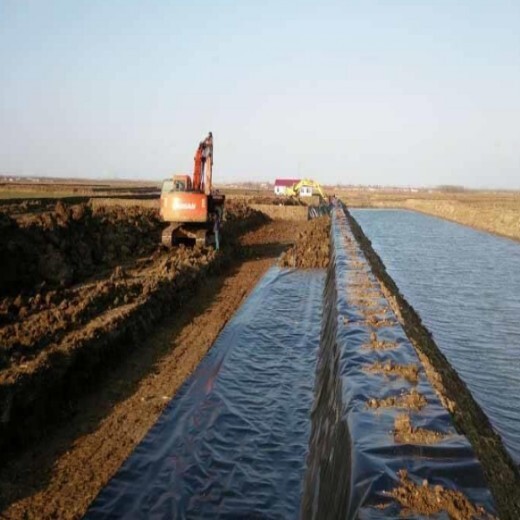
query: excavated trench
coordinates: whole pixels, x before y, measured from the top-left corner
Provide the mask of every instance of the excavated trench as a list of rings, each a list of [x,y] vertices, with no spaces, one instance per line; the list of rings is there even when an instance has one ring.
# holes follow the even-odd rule
[[[307,518],[396,518],[403,514],[426,515],[446,514],[453,519],[491,518],[498,512],[501,518],[517,518],[519,513],[514,466],[494,464],[490,457],[501,453],[495,436],[483,431],[491,445],[486,453],[473,433],[484,416],[470,414],[464,423],[459,406],[469,401],[466,387],[446,385],[441,367],[431,339],[384,271],[356,223],[342,207],[333,211],[329,247],[322,246],[325,236],[317,231],[324,222],[320,219],[281,260],[282,264],[311,269],[271,268],[224,330],[193,375],[186,381],[153,428],[93,502],[86,518],[165,516]],[[307,244],[319,238],[319,255]]]
[[[518,318],[520,314],[520,275],[520,243],[451,222],[411,211],[395,210],[355,210],[351,212],[373,243],[373,248],[385,262],[387,269],[406,299],[420,315],[444,355],[463,380],[501,438],[516,465],[520,467],[520,381],[519,377],[520,325]]]
[[[483,518],[495,512],[494,501],[486,485],[483,471],[467,439],[455,429],[449,413],[441,404],[412,345],[391,305],[352,231],[353,224],[342,210],[336,212],[332,228],[332,259],[326,300],[331,300],[329,325],[325,324],[320,350],[320,370],[318,374],[318,405],[313,411],[313,430],[310,442],[309,461],[302,512],[303,518],[394,518],[404,513],[432,515],[444,512],[455,518],[473,518],[475,510]],[[413,485],[406,487],[409,481],[421,489],[421,494],[415,494]],[[423,495],[431,498],[425,502]]]
[[[389,275],[381,259],[374,250],[370,242],[355,219],[347,212],[348,220],[354,234],[370,264],[371,268],[378,280],[382,290],[411,341],[438,396],[445,408],[449,410],[455,427],[469,439],[473,449],[482,465],[487,483],[493,494],[501,518],[520,518],[520,476],[518,468],[507,451],[501,438],[493,428],[489,420],[458,373],[446,358],[417,313],[404,298],[395,283]]]
[[[266,217],[243,204],[230,204],[224,230],[228,239],[223,253],[203,248],[167,250],[159,248],[161,225],[156,211],[140,208],[99,208],[94,210],[84,204],[70,206],[59,202],[52,211],[18,219],[0,213],[0,224],[3,234],[0,243],[0,254],[9,260],[0,280],[0,448],[12,452],[43,436],[48,428],[68,405],[70,398],[80,395],[103,367],[115,364],[144,338],[158,322],[186,301],[195,288],[211,275],[223,271],[240,251],[238,236],[267,222]]]
[[[28,352],[21,352],[26,357],[6,356],[14,382],[4,385],[17,395],[37,398],[26,402],[31,408],[22,413],[18,405],[9,410],[0,402],[1,412],[10,421],[1,426],[11,428],[11,438],[2,450],[0,470],[0,516],[7,519],[30,518],[80,518],[96,495],[154,424],[167,404],[198,365],[215,341],[223,327],[280,254],[297,241],[298,232],[313,228],[313,222],[266,221],[265,217],[242,204],[231,201],[223,234],[223,249],[215,256],[211,250],[190,250],[158,251],[151,257],[139,258],[106,271],[97,272],[94,278],[69,287],[37,288],[23,295],[31,304],[29,316],[45,313],[66,318],[69,309],[60,308],[62,301],[69,301],[72,312],[79,303],[88,304],[88,293],[81,293],[112,281],[121,291],[105,301],[100,300],[92,319],[75,322],[67,334],[79,339],[92,335],[104,348],[90,352],[87,343],[82,343],[84,363],[71,363],[75,351],[67,349],[56,355],[65,344],[56,333],[50,342]],[[139,282],[161,285],[164,299],[154,299],[153,293],[137,295],[141,304],[152,299],[143,319],[123,312],[128,309],[123,289],[125,282],[130,287]],[[48,358],[46,379],[31,380],[28,363],[35,362],[47,353],[54,352]],[[16,301],[18,294],[2,299],[11,313],[10,324],[23,323]],[[119,334],[119,320],[134,330],[135,334]],[[60,374],[70,374],[66,390],[61,391]],[[26,421],[17,431],[17,416]],[[35,413],[46,400],[45,413]],[[73,301],[66,295],[81,291]],[[8,373],[0,369],[0,381]],[[106,317],[111,327],[103,327]],[[39,328],[45,334],[46,326]]]
[[[278,266],[270,269],[220,335],[194,373],[180,386],[193,368],[186,368],[173,390],[163,382],[179,368],[180,358],[198,343],[196,330],[185,346],[179,344],[164,375],[154,366],[160,390],[175,396],[140,444],[139,439],[162,411],[166,396],[135,392],[140,404],[124,405],[91,436],[89,421],[68,450],[55,441],[65,456],[45,462],[62,470],[44,493],[36,475],[34,487],[18,492],[19,481],[37,474],[38,448],[27,454],[28,462],[1,475],[2,499],[14,504],[4,517],[79,518],[100,487],[113,475],[87,513],[88,518],[161,515],[308,518],[381,518],[444,513],[453,518],[486,518],[498,512],[501,518],[520,518],[518,471],[472,396],[433,342],[414,310],[405,302],[355,220],[340,208],[333,211],[332,227],[326,217],[303,224],[294,246],[281,255]],[[248,233],[219,256],[207,250],[154,251],[159,228],[154,211],[132,208],[111,210],[62,205],[50,213],[0,219],[4,239],[1,245],[15,260],[1,281],[0,318],[0,442],[10,448],[38,437],[55,415],[105,365],[117,365],[130,346],[134,349],[170,310],[181,311],[196,286],[231,263],[235,254],[257,256],[261,250],[249,243]],[[242,206],[230,210],[229,234],[238,236],[261,225],[261,248],[270,258],[280,254],[279,226],[265,226],[265,217]],[[221,329],[216,327],[190,362],[195,368]],[[137,443],[137,448],[114,476],[114,471]],[[103,255],[108,235],[112,247]],[[75,244],[81,244],[82,255],[76,255]],[[155,411],[146,408],[148,398]],[[43,256],[48,262],[32,261]]]

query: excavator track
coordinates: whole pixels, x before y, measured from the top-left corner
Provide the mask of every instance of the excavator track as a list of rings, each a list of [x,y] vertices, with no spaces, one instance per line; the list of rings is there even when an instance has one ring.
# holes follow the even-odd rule
[[[162,245],[169,248],[173,247],[174,243],[174,238],[175,232],[183,225],[180,223],[172,223],[162,231],[161,239]]]
[[[180,223],[172,223],[162,231],[161,240],[164,247],[170,248],[179,244],[192,245],[209,246],[215,244],[215,238],[213,233],[206,227],[200,227],[200,225],[192,225]]]

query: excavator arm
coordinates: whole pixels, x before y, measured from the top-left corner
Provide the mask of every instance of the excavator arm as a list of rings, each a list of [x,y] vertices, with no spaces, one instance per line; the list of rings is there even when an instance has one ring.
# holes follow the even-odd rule
[[[320,184],[315,181],[311,179],[302,179],[302,180],[290,187],[286,191],[287,196],[299,196],[302,186],[309,186],[313,188],[313,193],[316,192],[325,200],[326,196]]]
[[[211,131],[204,141],[200,142],[194,158],[193,185],[193,190],[203,192],[207,195],[210,195],[212,190],[212,177],[213,155],[213,137]]]
[[[194,159],[193,184],[193,189],[196,191],[201,191],[202,174],[203,158],[203,143],[200,143],[197,149]]]

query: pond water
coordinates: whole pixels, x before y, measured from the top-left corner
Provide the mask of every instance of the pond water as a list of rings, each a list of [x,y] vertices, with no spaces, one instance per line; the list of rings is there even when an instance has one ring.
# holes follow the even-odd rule
[[[500,435],[516,463],[520,465],[520,247],[519,243],[437,218],[405,210],[375,210],[364,209],[350,211],[361,226],[404,296],[419,314],[440,348],[466,383]]]

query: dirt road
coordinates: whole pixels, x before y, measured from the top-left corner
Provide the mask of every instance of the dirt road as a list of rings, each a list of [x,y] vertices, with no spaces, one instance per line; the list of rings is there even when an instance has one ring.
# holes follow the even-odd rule
[[[207,352],[222,328],[277,256],[295,240],[300,232],[308,227],[310,223],[272,222],[242,236],[242,252],[221,275],[208,277],[195,293],[186,299],[176,313],[167,318],[141,348],[131,350],[123,361],[105,370],[86,395],[70,403],[59,426],[52,429],[45,437],[29,449],[13,458],[0,470],[0,517],[9,519],[22,518],[79,518],[99,491],[153,424],[171,398]]]

